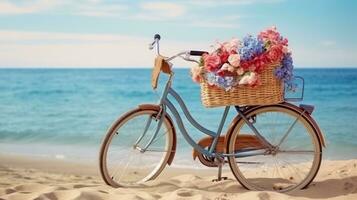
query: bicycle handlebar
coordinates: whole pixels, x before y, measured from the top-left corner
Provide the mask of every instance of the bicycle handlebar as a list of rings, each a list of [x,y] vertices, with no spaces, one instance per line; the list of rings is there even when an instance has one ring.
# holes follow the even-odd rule
[[[188,51],[185,51],[177,54],[164,60],[168,61],[172,60],[177,57],[181,57],[183,59],[187,61],[194,62],[198,63],[199,62],[195,60],[190,58],[189,56],[202,56],[203,54],[207,54],[209,53],[205,51],[192,50]],[[157,54],[160,55],[159,46],[159,42],[161,38],[162,37],[158,34],[155,34],[154,36],[154,40],[153,42],[149,44],[149,49],[152,50],[156,44],[157,51]],[[185,57],[181,56],[184,55],[185,55]]]
[[[202,56],[204,54],[208,54],[208,52],[204,51],[191,50],[189,53],[191,56]]]

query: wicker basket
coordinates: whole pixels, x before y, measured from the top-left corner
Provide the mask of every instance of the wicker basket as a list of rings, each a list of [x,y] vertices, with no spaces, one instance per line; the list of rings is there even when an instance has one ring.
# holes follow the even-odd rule
[[[202,102],[205,107],[213,107],[235,105],[246,106],[257,105],[261,105],[276,104],[284,101],[284,88],[281,80],[276,79],[274,73],[275,67],[276,69],[276,64],[267,66],[264,70],[260,75],[261,85],[256,87],[244,86],[238,86],[230,91],[226,91],[222,89],[215,86],[211,86],[205,81],[201,81],[201,98]]]

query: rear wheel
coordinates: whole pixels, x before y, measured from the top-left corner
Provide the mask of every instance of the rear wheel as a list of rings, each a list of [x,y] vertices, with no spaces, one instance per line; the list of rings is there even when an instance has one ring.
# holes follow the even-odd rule
[[[157,119],[158,111],[147,109],[136,109],[120,117],[109,129],[102,144],[100,152],[100,166],[101,174],[105,182],[113,187],[128,186],[132,186],[156,178],[165,167],[169,159],[172,150],[173,142],[173,128],[168,117],[163,118],[161,126],[159,125],[160,119]],[[146,150],[143,150],[157,131],[158,130],[157,134],[153,141]]]
[[[315,127],[308,122],[305,115],[291,109],[277,105],[257,108],[245,114],[247,118],[264,138],[272,145],[273,149],[267,149],[254,134],[252,130],[244,120],[240,119],[235,126],[234,130],[228,137],[229,140],[227,148],[227,152],[231,154],[235,153],[237,155],[229,157],[230,168],[237,179],[245,188],[252,190],[271,190],[281,192],[286,192],[301,189],[307,186],[314,178],[318,172],[321,160],[321,145]],[[251,145],[247,144],[245,148],[238,147],[239,143],[238,137],[243,134],[250,135],[255,138]]]

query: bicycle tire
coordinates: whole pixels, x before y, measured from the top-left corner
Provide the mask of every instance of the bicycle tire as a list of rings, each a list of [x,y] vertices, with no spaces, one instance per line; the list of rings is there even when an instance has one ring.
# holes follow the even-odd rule
[[[316,175],[320,167],[322,155],[321,141],[318,135],[318,127],[311,123],[309,119],[309,115],[305,113],[302,114],[296,110],[282,105],[270,105],[266,106],[262,106],[247,110],[244,114],[247,118],[253,120],[255,126],[260,133],[264,126],[274,127],[266,121],[273,120],[273,114],[277,116],[285,116],[297,121],[284,141],[294,137],[296,143],[292,142],[285,144],[284,148],[289,150],[281,150],[277,151],[275,156],[265,157],[261,155],[256,157],[257,161],[251,158],[237,158],[233,156],[228,157],[228,161],[232,172],[241,185],[247,189],[252,190],[269,190],[281,192],[288,192],[305,188],[309,185]],[[291,160],[293,156],[284,156],[284,153],[292,152],[292,154],[305,151],[301,150],[297,151],[292,149],[294,145],[300,148],[300,144],[295,145],[297,142],[303,144],[309,144],[308,150],[305,150],[306,154],[313,154],[309,169],[305,177],[300,177],[301,181],[297,180],[302,173],[298,167],[305,165],[308,167],[309,163],[300,161],[290,161],[294,163],[289,163],[285,160]],[[227,134],[227,153],[235,153],[235,145],[240,142],[235,140],[239,134],[247,134],[247,123],[241,118],[231,125],[232,129]],[[275,170],[277,175],[271,174],[269,178],[267,174],[273,169]],[[276,126],[271,134],[279,135]],[[273,145],[280,142],[280,140],[274,141],[270,141]],[[300,134],[305,128],[307,134]],[[271,135],[265,129],[265,136]],[[258,160],[265,159],[265,164]],[[278,160],[278,154],[280,159],[286,159],[282,161]],[[297,123],[298,127],[294,128]],[[251,130],[250,134],[254,135]],[[256,165],[254,168],[251,164]],[[286,122],[278,122],[282,124]],[[267,164],[271,162],[271,166]],[[264,174],[268,177],[263,177]],[[291,135],[291,131],[294,131]],[[307,161],[307,155],[305,155]],[[294,175],[292,172],[296,172]]]
[[[141,119],[149,117],[148,120],[157,116],[160,110],[145,107],[135,109],[128,112],[116,120],[108,130],[100,148],[99,163],[101,175],[105,183],[113,187],[130,187],[156,178],[161,172],[167,164],[171,164],[176,146],[176,137],[174,128],[170,116],[165,115],[160,129],[164,127],[166,128],[166,132],[160,134],[160,131],[157,135],[165,139],[165,144],[164,149],[160,150],[162,154],[158,163],[151,163],[151,165],[155,165],[155,167],[150,167],[148,172],[144,174],[142,178],[133,179],[133,177],[138,176],[145,172],[144,166],[148,166],[146,162],[152,162],[144,157],[143,156],[150,152],[151,153],[160,152],[157,150],[149,149],[145,152],[141,152],[131,146],[132,144],[128,141],[137,141],[138,138],[133,136],[134,132],[133,131],[127,132],[122,130],[131,120],[136,119],[133,124],[135,127],[142,128],[140,124]],[[135,158],[129,158],[126,165],[118,164],[118,168],[117,171],[121,171],[121,176],[119,181],[113,174],[111,168],[109,165],[109,158],[111,148],[114,144],[113,140],[115,136],[119,136],[122,134],[124,138],[118,141],[116,146],[112,148],[114,153],[119,155],[122,163],[125,158],[136,156]],[[144,145],[152,135],[149,134],[142,139]],[[128,156],[127,149],[129,150],[131,147],[134,152]],[[131,170],[128,166],[131,162],[136,162]],[[158,141],[156,137],[153,144],[158,143]],[[143,159],[147,159],[145,163],[142,162]],[[131,136],[132,140],[128,140]]]

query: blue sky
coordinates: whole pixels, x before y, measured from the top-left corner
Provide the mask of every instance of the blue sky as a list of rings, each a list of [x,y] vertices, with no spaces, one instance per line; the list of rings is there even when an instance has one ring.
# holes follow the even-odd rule
[[[235,37],[241,38],[248,33],[255,34],[268,27],[275,25],[281,33],[289,39],[289,43],[293,53],[294,62],[297,67],[357,67],[357,1],[351,0],[218,0],[145,1],[96,0],[0,0],[0,67],[147,67],[151,66],[154,53],[146,49],[154,33],[160,33],[162,37],[161,48],[165,54],[169,55],[182,50],[195,49],[210,50],[209,45],[217,41],[222,41]],[[182,62],[177,63],[181,66],[190,66]]]

